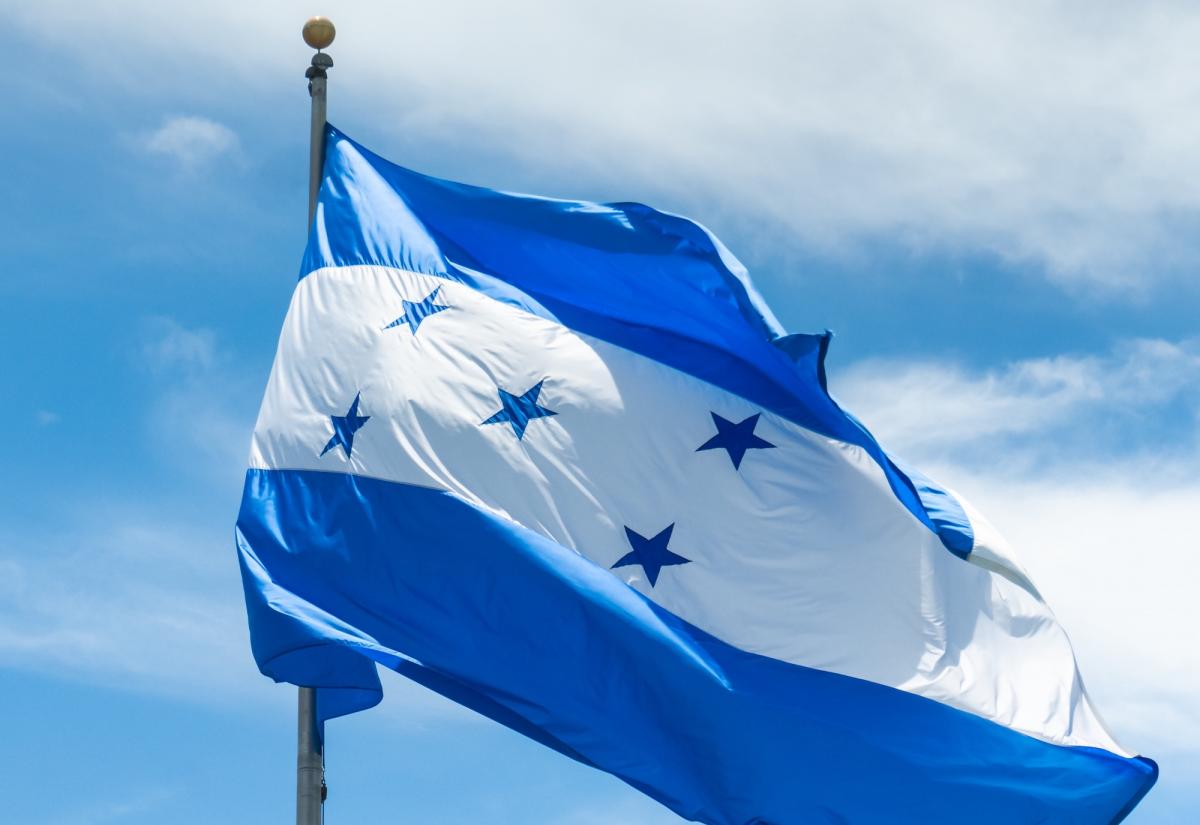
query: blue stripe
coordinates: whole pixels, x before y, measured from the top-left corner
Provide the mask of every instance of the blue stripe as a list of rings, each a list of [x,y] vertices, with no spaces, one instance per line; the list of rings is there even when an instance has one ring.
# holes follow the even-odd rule
[[[837,405],[826,390],[823,364],[830,336],[786,336],[754,288],[744,267],[707,229],[689,220],[634,203],[599,204],[504,193],[425,176],[386,161],[329,126],[327,134],[324,180],[301,275],[323,267],[364,264],[394,267],[457,281],[492,297],[645,356],[706,381],[818,433],[862,448],[880,464],[896,497],[954,553],[965,557],[974,543],[968,519],[953,498],[930,484],[917,485],[895,465],[863,425]]]
[[[936,702],[876,684],[781,662],[735,649],[658,607],[580,555],[444,492],[342,474],[250,470],[237,529],[255,657],[264,673],[278,680],[318,686],[323,717],[355,711],[379,700],[376,661],[551,747],[614,774],[687,818],[715,825],[818,822],[1102,823],[1119,820],[1156,780],[1157,768],[1149,759],[1125,759],[1098,749],[1053,746]]]

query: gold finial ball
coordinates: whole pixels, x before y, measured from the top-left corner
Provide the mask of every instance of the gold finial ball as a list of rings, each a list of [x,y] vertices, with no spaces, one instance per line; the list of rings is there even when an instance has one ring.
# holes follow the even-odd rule
[[[320,16],[315,16],[306,21],[302,30],[303,38],[307,45],[318,50],[328,48],[335,38],[336,30],[333,23],[327,18]]]

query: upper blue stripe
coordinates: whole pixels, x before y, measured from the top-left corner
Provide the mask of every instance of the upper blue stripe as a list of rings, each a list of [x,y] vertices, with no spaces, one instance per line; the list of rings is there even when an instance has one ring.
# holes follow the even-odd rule
[[[741,265],[710,231],[692,221],[635,203],[600,204],[505,193],[425,176],[386,161],[328,126],[324,177],[301,276],[323,267],[364,264],[393,267],[454,280],[510,304],[653,359],[726,390],[813,431],[863,448],[880,464],[897,498],[953,552],[965,558],[974,543],[969,521],[954,498],[930,483],[915,484],[890,458],[861,423],[840,408],[826,390],[823,364],[830,336],[786,336]]]

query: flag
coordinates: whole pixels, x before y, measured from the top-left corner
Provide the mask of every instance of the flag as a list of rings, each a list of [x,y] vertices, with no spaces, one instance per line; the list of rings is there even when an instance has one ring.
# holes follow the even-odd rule
[[[827,391],[824,362],[831,335],[786,335],[735,257],[702,225],[635,203],[598,204],[510,194],[428,177],[389,163],[330,126],[317,211],[255,430],[236,534],[255,660],[275,680],[316,687],[321,722],[380,702],[380,664],[585,764],[610,772],[690,820],[721,825],[839,822],[1106,823],[1121,820],[1155,782],[1157,767],[1114,742],[1090,704],[1064,631],[995,529],[961,497],[897,462]]]

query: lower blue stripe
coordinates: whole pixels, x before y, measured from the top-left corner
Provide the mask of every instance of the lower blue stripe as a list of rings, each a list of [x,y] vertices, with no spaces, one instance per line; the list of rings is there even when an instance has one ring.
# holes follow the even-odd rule
[[[1158,769],[1149,759],[1125,759],[1101,750],[1050,745],[942,704],[873,683],[780,662],[733,648],[660,608],[574,552],[440,491],[339,474],[252,470],[248,474],[237,530],[254,654],[264,673],[278,680],[317,686],[323,719],[369,707],[381,697],[375,662],[382,663],[449,697],[574,758],[615,774],[687,818],[718,825],[841,822],[1105,823],[1119,821],[1154,783]]]

